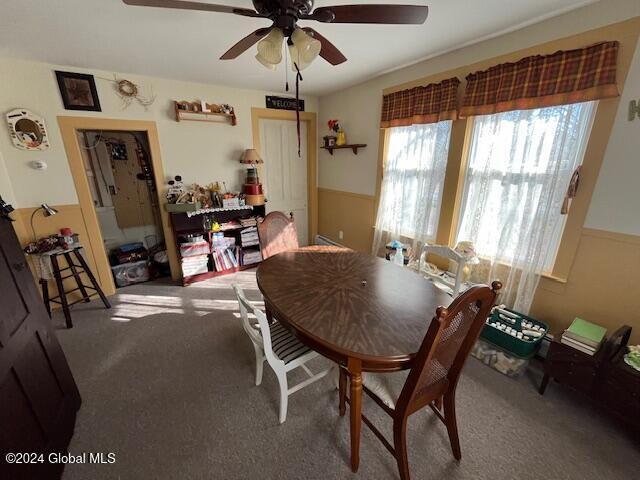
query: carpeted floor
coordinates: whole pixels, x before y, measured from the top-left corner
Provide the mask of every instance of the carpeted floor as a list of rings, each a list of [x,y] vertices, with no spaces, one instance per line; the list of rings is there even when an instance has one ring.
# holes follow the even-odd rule
[[[95,302],[74,307],[74,329],[64,330],[62,315],[54,314],[54,322],[83,399],[69,452],[115,452],[115,464],[70,464],[63,479],[319,479],[399,479],[394,459],[363,425],[360,471],[355,475],[350,472],[348,417],[340,418],[337,412],[337,391],[329,377],[291,396],[286,424],[277,424],[278,391],[275,376],[267,366],[262,386],[254,386],[254,351],[239,322],[231,282],[238,282],[246,288],[250,299],[259,300],[254,272],[245,272],[182,288],[161,281],[120,289],[108,311]],[[539,375],[532,371],[515,382],[470,358],[458,387],[458,418],[463,457],[459,464],[453,459],[445,429],[427,408],[410,418],[409,453],[412,479],[565,479],[637,479],[640,471],[640,448],[619,426],[574,394],[552,382],[543,398],[536,391]],[[366,397],[363,410],[390,435],[390,420]]]

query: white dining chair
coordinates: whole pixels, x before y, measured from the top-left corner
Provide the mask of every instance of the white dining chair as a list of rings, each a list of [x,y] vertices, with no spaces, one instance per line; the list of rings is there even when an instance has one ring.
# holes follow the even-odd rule
[[[264,360],[266,360],[276,375],[280,389],[280,402],[279,421],[282,425],[286,419],[289,394],[290,395],[324,377],[331,371],[332,366],[315,375],[305,364],[320,355],[302,343],[277,321],[269,324],[266,315],[247,300],[242,289],[237,285],[233,285],[239,304],[243,328],[251,340],[254,348],[256,360],[256,385],[260,385],[262,381]],[[310,377],[289,389],[287,378],[287,373],[299,367]],[[255,317],[255,321],[251,322],[250,314]]]

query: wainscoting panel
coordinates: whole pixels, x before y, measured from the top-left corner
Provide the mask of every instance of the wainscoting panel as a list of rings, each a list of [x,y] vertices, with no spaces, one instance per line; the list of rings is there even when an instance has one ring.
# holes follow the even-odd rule
[[[370,253],[372,244],[375,206],[373,196],[359,194],[328,189],[318,188],[319,212],[318,230],[320,234],[351,248],[366,253]],[[343,231],[343,239],[339,238],[339,231]]]
[[[545,277],[540,282],[531,311],[531,316],[550,323],[553,333],[559,333],[569,326],[573,318],[577,316],[606,327],[610,333],[623,324],[633,327],[631,344],[640,344],[640,309],[638,305],[640,298],[640,236],[636,236],[585,228],[582,233],[573,265],[565,284]]]

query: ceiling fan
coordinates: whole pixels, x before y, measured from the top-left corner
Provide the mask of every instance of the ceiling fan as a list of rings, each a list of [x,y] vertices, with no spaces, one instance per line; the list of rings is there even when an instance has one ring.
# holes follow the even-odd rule
[[[239,41],[221,56],[221,60],[234,59],[258,42],[258,53],[255,58],[268,68],[275,70],[276,66],[282,61],[282,43],[286,37],[293,69],[299,71],[309,66],[318,55],[334,66],[340,64],[348,59],[327,39],[311,27],[298,27],[297,22],[301,20],[311,20],[327,23],[394,24],[421,24],[425,22],[428,14],[428,7],[416,5],[369,4],[344,5],[314,8],[314,0],[252,0],[254,9],[243,8],[182,0],[122,0],[129,5],[194,10],[227,13],[243,16],[270,19],[272,23],[271,27],[259,28]]]

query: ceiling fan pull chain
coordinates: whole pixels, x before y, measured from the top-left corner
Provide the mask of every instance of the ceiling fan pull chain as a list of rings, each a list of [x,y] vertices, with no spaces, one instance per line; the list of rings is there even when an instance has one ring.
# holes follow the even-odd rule
[[[284,59],[285,61],[285,66],[284,70],[285,74],[285,91],[288,92],[289,92],[288,76],[288,56],[286,50],[285,51]]]
[[[297,72],[296,75],[296,114],[297,130],[298,152],[298,157],[301,157],[301,134],[300,121],[299,98],[299,82],[303,80],[300,70],[296,62],[294,62],[294,66]]]

